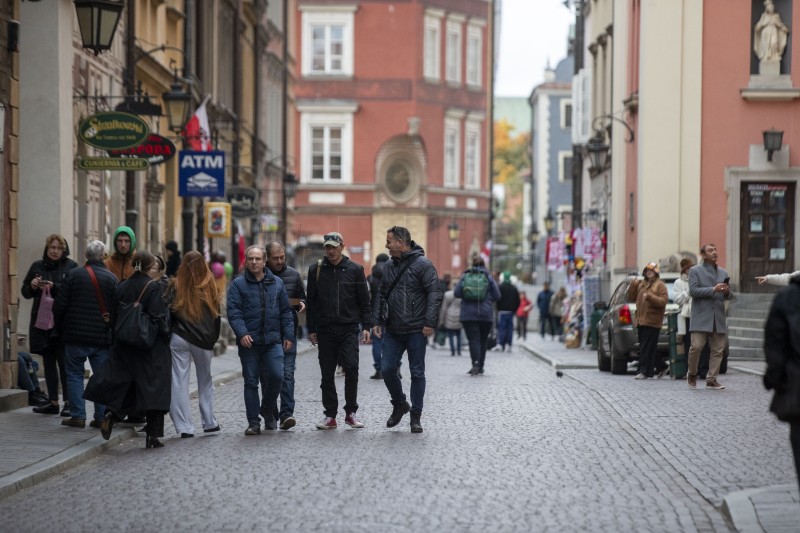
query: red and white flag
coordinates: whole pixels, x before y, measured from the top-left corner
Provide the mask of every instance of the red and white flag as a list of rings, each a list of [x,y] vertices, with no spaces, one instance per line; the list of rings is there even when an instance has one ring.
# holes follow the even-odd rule
[[[211,141],[209,121],[206,109],[206,104],[211,96],[207,96],[184,127],[184,137],[189,149],[197,151],[209,151],[213,149]]]

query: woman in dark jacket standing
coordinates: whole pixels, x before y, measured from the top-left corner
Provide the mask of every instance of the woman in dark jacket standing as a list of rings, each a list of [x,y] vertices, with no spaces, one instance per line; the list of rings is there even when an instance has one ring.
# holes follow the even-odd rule
[[[132,304],[142,294],[140,302],[145,312],[156,322],[160,330],[155,343],[150,350],[144,351],[125,345],[115,338],[108,364],[96,375],[97,382],[93,384],[91,379],[84,397],[107,405],[108,411],[100,428],[104,439],[110,438],[112,426],[127,415],[133,415],[144,412],[146,417],[146,448],[159,448],[163,446],[158,437],[163,437],[164,415],[169,411],[171,398],[171,354],[169,346],[170,332],[167,323],[167,308],[162,284],[152,280],[151,275],[157,275],[159,267],[155,257],[147,251],[139,251],[133,256],[134,274],[116,287],[112,315],[113,320],[118,317],[121,303]]]
[[[31,266],[22,284],[21,292],[24,298],[34,300],[31,310],[29,330],[29,351],[43,356],[45,377],[50,404],[33,408],[34,412],[45,414],[59,414],[58,387],[60,381],[64,404],[65,416],[69,416],[66,376],[63,354],[63,346],[57,337],[53,335],[53,329],[43,330],[35,327],[41,299],[45,286],[49,287],[51,297],[55,298],[67,272],[79,266],[76,262],[69,258],[69,246],[63,236],[53,233],[47,237],[42,259],[35,261]]]
[[[221,327],[220,298],[213,276],[202,255],[194,250],[186,253],[176,275],[171,281],[167,296],[170,308],[170,322],[172,333],[170,344],[172,359],[172,391],[170,415],[176,431],[183,438],[191,438],[194,434],[189,394],[189,376],[192,359],[195,365],[199,395],[199,402],[203,431],[209,433],[219,431],[219,426],[213,414],[214,392],[211,370],[212,350],[219,336]]]

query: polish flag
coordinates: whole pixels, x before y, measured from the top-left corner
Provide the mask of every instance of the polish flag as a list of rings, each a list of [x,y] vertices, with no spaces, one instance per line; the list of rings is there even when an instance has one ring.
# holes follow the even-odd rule
[[[208,151],[212,150],[209,122],[206,108],[206,104],[211,96],[207,96],[184,127],[184,137],[189,149],[197,151]]]
[[[491,252],[493,247],[493,243],[490,238],[484,245],[480,252],[480,256],[483,260],[487,269],[490,268],[490,264]]]

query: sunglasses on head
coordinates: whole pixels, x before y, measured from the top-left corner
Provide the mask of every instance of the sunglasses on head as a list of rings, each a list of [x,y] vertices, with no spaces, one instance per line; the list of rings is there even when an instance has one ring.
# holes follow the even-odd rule
[[[337,242],[342,243],[343,242],[341,238],[337,235],[332,234],[328,234],[323,237],[325,241],[329,240],[333,240]]]

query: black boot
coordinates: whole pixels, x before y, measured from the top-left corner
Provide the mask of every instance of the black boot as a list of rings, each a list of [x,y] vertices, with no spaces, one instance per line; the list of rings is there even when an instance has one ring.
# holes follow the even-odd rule
[[[410,411],[410,407],[409,403],[405,400],[397,402],[393,401],[394,407],[392,413],[387,421],[387,427],[395,427],[402,419],[404,415]]]
[[[163,448],[164,444],[160,442],[158,438],[157,437],[148,435],[146,438],[146,447],[147,449],[154,448]]]
[[[423,428],[421,425],[421,412],[412,411],[410,416],[411,420],[410,423],[411,433],[423,433]]]

